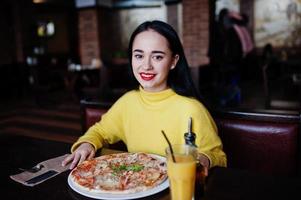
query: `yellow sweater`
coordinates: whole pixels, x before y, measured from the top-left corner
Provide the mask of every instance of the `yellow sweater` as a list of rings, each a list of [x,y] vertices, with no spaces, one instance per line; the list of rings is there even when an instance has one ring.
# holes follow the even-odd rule
[[[217,132],[216,126],[211,116],[203,105],[197,100],[176,94],[172,89],[168,89],[161,92],[155,93],[146,92],[141,87],[140,89],[131,91],[122,96],[102,117],[101,121],[90,127],[86,133],[78,139],[78,141],[73,145],[71,150],[74,151],[79,144],[83,142],[88,142],[92,144],[96,150],[102,147],[105,141],[112,143],[122,140],[127,146],[129,152],[144,152],[164,155],[167,143],[161,132],[163,129],[172,144],[185,144],[184,133],[187,133],[189,117],[192,117],[193,124],[192,131],[197,134],[196,143],[200,152],[208,156],[212,167],[217,165],[220,166],[226,166],[226,156],[222,149],[222,144]]]

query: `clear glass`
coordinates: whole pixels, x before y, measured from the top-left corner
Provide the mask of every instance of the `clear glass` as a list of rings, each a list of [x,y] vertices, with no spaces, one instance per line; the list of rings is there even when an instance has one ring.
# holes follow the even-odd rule
[[[197,150],[195,147],[186,145],[172,145],[173,153],[176,162],[173,160],[170,148],[169,147],[166,149],[167,165],[167,171],[170,185],[170,189],[172,200],[193,200],[194,198],[195,185],[196,175],[197,164],[196,160],[197,156]]]

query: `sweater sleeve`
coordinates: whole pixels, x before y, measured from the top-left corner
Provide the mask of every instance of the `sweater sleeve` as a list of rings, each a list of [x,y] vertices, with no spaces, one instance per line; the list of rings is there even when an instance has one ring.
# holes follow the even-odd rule
[[[124,104],[124,98],[120,98],[117,102],[115,102],[111,108],[103,115],[100,121],[96,123],[88,129],[86,133],[82,136],[73,144],[71,148],[71,152],[73,152],[81,143],[86,142],[87,142],[93,145],[96,151],[97,150],[103,147],[104,144],[107,143],[113,144],[121,140],[125,141],[124,133],[123,128],[123,118],[122,116]]]
[[[226,167],[227,165],[227,160],[226,155],[223,150],[223,147],[222,142],[218,134],[217,128],[215,123],[210,114],[207,110],[206,108],[202,107],[203,111],[202,109],[197,116],[195,116],[193,128],[195,133],[197,134],[196,144],[199,148],[199,152],[204,154],[209,158],[210,162],[210,167],[218,166],[222,166]]]

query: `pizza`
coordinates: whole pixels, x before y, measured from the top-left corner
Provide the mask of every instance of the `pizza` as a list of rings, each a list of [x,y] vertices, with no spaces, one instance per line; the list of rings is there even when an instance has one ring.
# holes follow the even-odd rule
[[[80,189],[94,193],[126,194],[139,192],[154,188],[167,179],[167,171],[165,159],[157,155],[142,153],[117,153],[115,154],[105,155],[84,161],[71,171],[70,176],[72,183]]]

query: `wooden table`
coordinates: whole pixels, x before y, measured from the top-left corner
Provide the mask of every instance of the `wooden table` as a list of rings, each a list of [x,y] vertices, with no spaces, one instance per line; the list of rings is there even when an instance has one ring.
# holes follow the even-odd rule
[[[1,154],[0,169],[0,187],[1,195],[7,199],[41,199],[45,200],[50,199],[58,200],[69,199],[90,199],[77,193],[70,188],[67,182],[67,178],[70,171],[62,173],[40,184],[33,187],[27,187],[10,179],[9,175],[15,174],[19,172],[18,167],[28,168],[41,161],[64,154],[70,150],[70,144],[61,142],[49,141],[13,135],[0,134],[0,150]],[[301,199],[301,178],[278,177],[274,177],[257,174],[242,170],[218,167],[210,170],[206,185],[206,189],[202,200],[210,200],[215,199],[220,200],[257,199]],[[170,199],[169,190],[167,189],[159,193],[140,199],[147,200],[155,199],[158,200],[166,200]],[[294,194],[296,197],[292,198]]]

